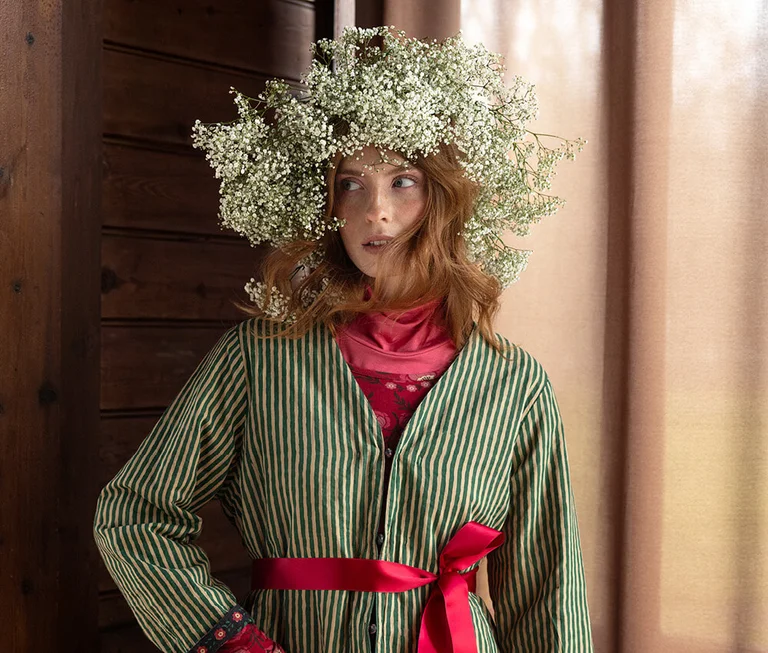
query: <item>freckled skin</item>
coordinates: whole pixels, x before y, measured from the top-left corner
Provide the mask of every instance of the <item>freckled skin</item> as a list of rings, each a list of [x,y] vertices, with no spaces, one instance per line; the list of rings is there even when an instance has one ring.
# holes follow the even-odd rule
[[[423,217],[427,201],[426,174],[420,169],[412,167],[406,169],[390,163],[377,163],[381,158],[376,148],[369,146],[355,154],[363,158],[348,157],[344,159],[338,169],[335,184],[335,215],[341,220],[346,220],[345,226],[340,228],[340,234],[346,250],[356,267],[369,277],[375,277],[378,260],[377,253],[369,251],[363,244],[377,234],[382,233],[393,237],[397,236]],[[386,150],[388,157],[396,161],[403,160],[390,150]],[[375,170],[362,167],[366,164],[371,165],[376,164]],[[353,175],[353,171],[366,173]]]

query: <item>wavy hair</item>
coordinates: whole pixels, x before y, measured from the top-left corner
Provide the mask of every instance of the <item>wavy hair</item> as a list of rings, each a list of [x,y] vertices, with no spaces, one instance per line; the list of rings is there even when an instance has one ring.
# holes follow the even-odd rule
[[[288,299],[287,312],[297,315],[293,324],[268,317],[262,309],[251,303],[234,302],[247,316],[260,318],[270,327],[256,336],[262,338],[286,337],[296,339],[304,336],[318,320],[335,335],[338,327],[354,319],[357,314],[384,311],[398,313],[432,300],[443,299],[445,325],[457,348],[464,347],[476,318],[480,336],[500,354],[508,351],[494,333],[493,320],[500,307],[501,286],[498,280],[469,261],[461,233],[466,222],[471,217],[478,190],[477,185],[465,176],[458,159],[459,153],[454,145],[442,144],[437,153],[418,157],[411,163],[425,172],[427,189],[426,209],[423,217],[395,238],[378,254],[377,277],[371,278],[358,269],[348,255],[338,231],[329,231],[318,241],[294,241],[265,255],[260,264],[256,279],[263,282],[267,289],[275,287]],[[334,216],[334,195],[336,171],[343,158],[338,154],[329,165],[326,176],[327,194],[325,217]],[[299,263],[319,247],[325,249],[325,256],[319,266],[307,274]],[[407,274],[391,275],[387,278],[388,295],[384,295],[381,270],[406,270]],[[371,297],[365,299],[366,286],[372,289]],[[312,297],[312,301],[301,301],[306,297]]]

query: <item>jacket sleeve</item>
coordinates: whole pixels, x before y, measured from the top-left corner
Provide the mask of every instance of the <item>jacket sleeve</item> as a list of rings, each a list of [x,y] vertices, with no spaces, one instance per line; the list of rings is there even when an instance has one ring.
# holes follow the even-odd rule
[[[503,545],[488,555],[489,592],[493,602],[497,640],[501,652],[525,651],[531,653],[591,653],[593,647],[581,548],[561,417],[555,395],[546,373],[542,371],[539,389],[521,420],[513,450],[509,511],[503,527],[506,538]]]
[[[211,576],[208,556],[195,542],[202,531],[202,522],[196,511],[226,488],[237,458],[247,413],[247,393],[245,373],[237,326],[228,330],[206,355],[134,454],[99,494],[94,519],[94,539],[104,563],[135,615],[141,629],[160,650],[170,652],[202,651],[213,653],[252,620],[238,604],[230,589]]]

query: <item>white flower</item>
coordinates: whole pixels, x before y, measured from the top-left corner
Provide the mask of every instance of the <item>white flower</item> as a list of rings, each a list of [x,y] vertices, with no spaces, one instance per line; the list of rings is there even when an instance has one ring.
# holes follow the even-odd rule
[[[560,146],[550,150],[541,143],[540,135],[525,129],[526,123],[536,117],[538,108],[533,86],[516,75],[508,88],[504,85],[502,57],[479,44],[469,47],[458,34],[440,43],[415,40],[389,27],[367,28],[347,27],[337,40],[321,39],[311,46],[316,58],[300,79],[305,88],[296,91],[282,80],[269,80],[259,98],[250,98],[231,88],[240,117],[234,122],[207,124],[196,121],[193,130],[193,146],[202,149],[220,181],[220,223],[247,237],[254,246],[265,242],[277,247],[299,238],[315,240],[343,225],[335,216],[324,218],[326,195],[325,177],[331,156],[339,152],[346,157],[369,145],[387,149],[402,153],[407,159],[436,152],[441,143],[454,143],[463,154],[461,164],[467,177],[482,185],[473,215],[462,231],[470,258],[487,273],[496,276],[504,287],[516,281],[526,266],[530,251],[511,248],[500,239],[506,229],[520,236],[528,235],[531,226],[563,205],[563,200],[539,192],[550,188],[555,164],[581,150],[586,142],[561,140]],[[275,315],[286,306],[277,293],[249,284],[245,287]],[[323,254],[303,263],[312,269]],[[277,120],[267,123],[264,114],[272,110]],[[370,44],[373,37],[382,37],[383,47]],[[303,301],[314,300],[309,292]]]
[[[277,320],[289,322],[295,321],[296,317],[294,313],[288,314],[287,311],[289,300],[274,285],[268,294],[266,286],[263,282],[256,282],[254,278],[251,278],[244,288],[249,295],[252,302],[258,306],[264,312],[267,317]]]

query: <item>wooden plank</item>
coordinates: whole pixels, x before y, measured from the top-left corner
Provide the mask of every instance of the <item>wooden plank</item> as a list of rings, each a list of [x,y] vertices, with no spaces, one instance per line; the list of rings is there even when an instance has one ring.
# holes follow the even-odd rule
[[[158,650],[144,634],[136,623],[105,630],[100,633],[100,653],[158,653]]]
[[[243,286],[256,272],[260,254],[265,250],[251,247],[245,238],[230,242],[209,242],[204,235],[197,241],[156,240],[152,238],[105,234],[102,240],[102,317],[107,318],[155,318],[197,320],[225,320],[233,322],[248,318],[232,302],[248,300]]]
[[[223,321],[221,327],[206,327],[180,328],[175,325],[154,326],[132,325],[121,326],[107,325],[102,327],[101,370],[101,408],[105,410],[165,407],[173,400],[205,355],[214,345],[231,323]]]
[[[99,449],[99,466],[97,480],[101,489],[119,470],[135,451],[157,422],[162,413],[160,409],[151,413],[138,414],[134,416],[123,414],[119,416],[114,416],[107,414],[102,416]]]
[[[310,3],[288,2],[281,0],[218,0],[214,3],[209,0],[187,0],[180,2],[165,0],[106,0],[104,8],[105,40],[151,51],[161,52],[196,60],[203,60],[265,74],[297,80],[311,61],[309,46],[314,34],[314,6]]]
[[[106,48],[103,53],[104,75],[104,104],[103,127],[104,133],[159,142],[191,146],[191,130],[196,118],[206,122],[225,122],[237,118],[237,110],[229,90],[231,85],[250,97],[256,97],[264,88],[266,77],[223,71],[212,68],[176,62],[144,54],[117,51]]]
[[[3,650],[20,652],[55,651],[71,645],[82,652],[97,648],[95,561],[96,551],[91,535],[96,487],[94,471],[98,439],[99,301],[98,295],[100,194],[102,5],[99,0],[0,2],[0,42],[3,48],[0,69],[0,231],[1,253],[0,328],[0,416],[3,420],[0,441],[0,618]]]
[[[194,150],[192,155],[150,149],[123,144],[105,143],[103,157],[103,205],[102,224],[106,227],[114,227],[200,233],[217,235],[230,234],[237,236],[233,231],[221,229],[218,218],[219,182],[201,151]]]

